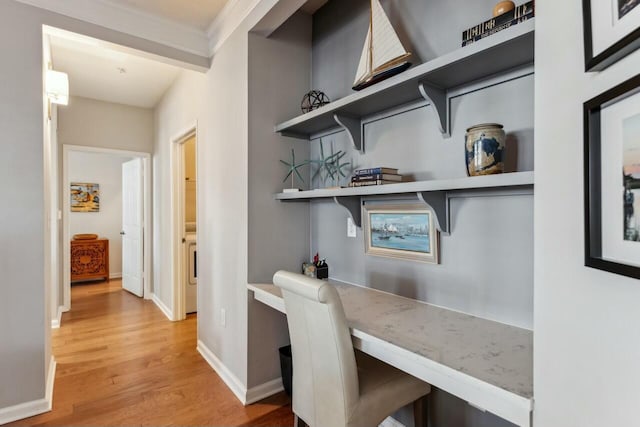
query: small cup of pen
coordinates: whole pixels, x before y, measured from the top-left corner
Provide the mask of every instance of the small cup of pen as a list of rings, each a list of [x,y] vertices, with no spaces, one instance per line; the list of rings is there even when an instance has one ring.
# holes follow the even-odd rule
[[[328,264],[327,264],[325,259],[320,260],[319,255],[320,254],[316,254],[312,262],[307,263],[303,263],[302,268],[303,272],[306,276],[322,280],[328,280],[329,274],[328,272],[329,270]]]

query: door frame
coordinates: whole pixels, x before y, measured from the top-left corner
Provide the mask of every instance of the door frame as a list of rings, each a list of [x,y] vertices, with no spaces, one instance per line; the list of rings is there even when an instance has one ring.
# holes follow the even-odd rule
[[[171,196],[170,200],[171,206],[170,224],[171,228],[171,252],[170,257],[171,261],[172,293],[172,321],[178,321],[186,319],[186,290],[184,284],[186,268],[186,259],[184,255],[184,244],[182,240],[185,234],[185,192],[184,143],[193,136],[196,141],[196,182],[198,182],[198,174],[197,157],[199,135],[198,130],[198,122],[194,121],[170,139],[170,150]],[[199,198],[196,196],[196,212],[198,212]],[[196,227],[196,235],[199,234],[199,227]]]
[[[69,153],[76,152],[116,155],[124,157],[142,158],[143,168],[143,264],[143,299],[151,299],[151,283],[150,279],[151,263],[151,219],[152,215],[151,208],[151,153],[133,151],[63,144],[62,182],[62,208],[63,230],[63,311],[69,311],[71,307],[70,252],[70,241],[71,241],[69,220],[70,202]]]

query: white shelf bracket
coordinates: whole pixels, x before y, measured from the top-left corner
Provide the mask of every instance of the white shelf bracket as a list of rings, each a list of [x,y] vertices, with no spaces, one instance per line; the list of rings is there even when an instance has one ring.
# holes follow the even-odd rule
[[[418,199],[422,201],[432,209],[435,214],[436,226],[441,233],[448,235],[450,234],[450,210],[449,197],[445,191],[436,191],[432,192],[418,192],[417,195]]]
[[[435,114],[439,124],[440,131],[446,139],[450,137],[450,107],[447,92],[444,90],[424,82],[419,82],[419,91],[422,97],[428,102]]]
[[[347,209],[353,221],[356,226],[361,228],[361,222],[362,224],[361,215],[361,201],[360,196],[337,196],[333,197],[334,201],[339,205]]]
[[[335,113],[333,116],[336,123],[346,131],[352,143],[356,150],[363,152],[363,135],[362,124],[360,119]]]

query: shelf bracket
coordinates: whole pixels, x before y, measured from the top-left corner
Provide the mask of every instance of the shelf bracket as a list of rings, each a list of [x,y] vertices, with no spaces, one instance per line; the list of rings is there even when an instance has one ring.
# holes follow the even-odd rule
[[[446,235],[450,235],[450,209],[449,198],[446,191],[434,191],[432,192],[417,192],[417,197],[432,209],[435,214],[436,224],[437,229],[442,233]]]
[[[352,219],[354,223],[357,227],[361,227],[361,201],[360,196],[336,196],[332,198],[338,205],[342,206],[348,210]]]
[[[336,123],[346,131],[354,147],[359,151],[363,152],[363,143],[362,145],[363,137],[362,124],[360,119],[348,116],[335,113],[333,116]]]
[[[419,82],[419,91],[422,97],[428,102],[435,114],[439,124],[440,131],[446,139],[450,137],[450,109],[449,102],[446,90],[444,90],[424,82]]]

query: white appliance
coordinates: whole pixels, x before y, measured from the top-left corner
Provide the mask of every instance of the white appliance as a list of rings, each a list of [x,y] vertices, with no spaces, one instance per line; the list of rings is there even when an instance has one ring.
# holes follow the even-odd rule
[[[197,243],[195,229],[195,225],[187,224],[185,236],[185,255],[186,265],[184,282],[185,290],[185,297],[186,313],[197,313]]]

